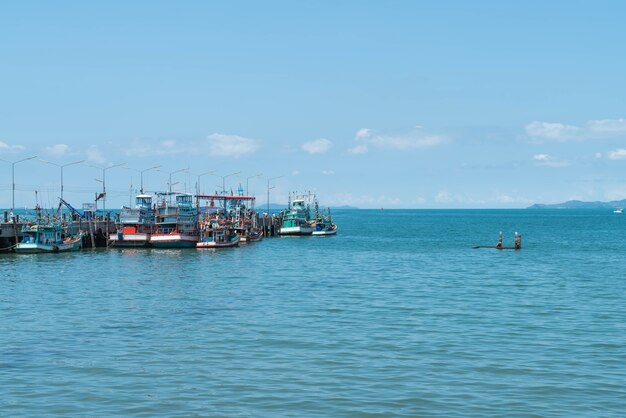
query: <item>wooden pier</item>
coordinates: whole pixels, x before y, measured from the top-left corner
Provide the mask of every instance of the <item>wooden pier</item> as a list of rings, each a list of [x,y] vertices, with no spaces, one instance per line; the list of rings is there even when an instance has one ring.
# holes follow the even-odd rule
[[[282,216],[278,215],[272,215],[268,216],[259,216],[258,223],[259,227],[262,229],[264,237],[273,237],[278,236],[279,231],[282,224]]]

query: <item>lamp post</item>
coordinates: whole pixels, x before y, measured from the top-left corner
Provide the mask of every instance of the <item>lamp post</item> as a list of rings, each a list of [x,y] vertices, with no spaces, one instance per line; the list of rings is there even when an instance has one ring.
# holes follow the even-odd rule
[[[50,161],[42,160],[41,161],[43,162],[57,167],[60,168],[60,174],[61,186],[60,197],[62,201],[64,198],[64,189],[63,174],[63,170],[65,167],[85,162],[87,160],[76,161],[71,163],[63,164],[58,164]]]
[[[140,174],[140,194],[144,194],[143,187],[143,174],[144,172],[157,169],[161,167],[161,165],[157,165],[159,166],[156,166],[141,170],[126,166],[122,168],[125,168],[134,171],[139,172]]]
[[[240,172],[236,172],[228,175],[222,176],[221,176],[223,181],[222,188],[222,194],[225,195],[225,179],[228,177],[242,173]]]
[[[223,181],[222,184],[222,195],[224,196],[226,195],[225,190],[225,179],[228,177],[242,173],[240,172],[235,172],[235,173],[228,174],[230,175],[221,176]],[[226,203],[226,199],[224,197],[224,214],[226,214],[227,207]]]
[[[106,170],[117,167],[123,166],[126,164],[124,163],[120,163],[118,164],[112,165],[105,167],[89,164],[86,164],[89,166],[95,168],[102,169],[102,180],[103,194],[102,198],[103,202],[103,213],[107,212],[106,211]],[[96,180],[99,181],[101,180]]]
[[[15,174],[14,176],[15,169],[15,165],[22,162],[36,158],[38,156],[33,156],[12,162],[3,159],[1,160],[11,164],[12,166],[12,201],[11,212],[13,216],[14,214],[14,208],[15,202],[14,204],[15,188]]]
[[[283,175],[271,178],[268,178],[267,181],[267,212],[269,217],[270,207],[270,189],[272,189],[276,187],[274,186],[270,187],[270,181],[284,177],[282,176]]]
[[[175,171],[169,172],[157,169],[157,171],[159,171],[164,172],[169,174],[168,191],[169,198],[169,202],[171,205],[172,185],[172,175],[177,173],[182,172],[189,170],[189,167],[181,169]]]
[[[201,177],[206,175],[210,175],[214,174],[217,170],[211,170],[213,171],[209,171],[199,174],[189,172],[189,174],[191,174],[197,177],[196,188],[196,195],[200,194],[200,179]]]
[[[260,173],[246,178],[246,196],[249,196],[248,184],[249,180],[250,179],[258,177],[262,175],[262,173]]]

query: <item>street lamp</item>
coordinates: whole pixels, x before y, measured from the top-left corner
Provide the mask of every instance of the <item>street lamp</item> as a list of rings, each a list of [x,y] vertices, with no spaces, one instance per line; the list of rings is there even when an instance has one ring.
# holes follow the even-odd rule
[[[217,170],[214,170],[206,172],[199,174],[188,172],[188,173],[197,177],[196,188],[196,195],[200,194],[200,178],[205,175],[210,175],[214,174]]]
[[[240,172],[236,172],[228,175],[222,176],[221,176],[223,181],[222,188],[222,194],[225,195],[225,179],[228,177],[242,173]]]
[[[14,216],[14,205],[15,185],[15,180],[14,171],[15,165],[21,162],[22,162],[36,158],[38,156],[33,156],[12,162],[3,159],[1,160],[11,164],[12,166],[12,203],[11,212]]]
[[[106,211],[106,181],[105,177],[106,173],[106,170],[113,168],[118,167],[125,165],[125,163],[121,163],[113,165],[106,167],[102,167],[94,165],[88,164],[88,166],[96,168],[102,169],[102,176],[103,194],[102,198],[103,202],[103,213],[107,212]]]
[[[52,162],[51,161],[41,160],[43,162],[57,167],[60,168],[60,172],[61,188],[60,197],[62,201],[64,198],[64,191],[63,174],[63,170],[65,167],[85,162],[87,160],[83,160],[70,163],[64,164],[63,165]]]
[[[248,187],[248,183],[249,179],[255,178],[260,176],[263,174],[261,173],[254,175],[246,178],[246,196],[249,196]]]
[[[143,174],[144,172],[160,168],[162,166],[160,165],[152,167],[142,170],[137,169],[130,167],[126,167],[128,166],[123,167],[123,168],[138,172],[140,172],[140,194],[142,194],[144,193],[143,188]]]
[[[225,179],[228,177],[236,175],[242,173],[240,172],[230,173],[229,175],[221,176],[223,181],[222,186],[222,195],[224,196],[226,195],[225,190]],[[227,207],[226,203],[226,199],[224,197],[224,214],[226,214]]]
[[[177,173],[182,172],[189,170],[189,167],[181,169],[172,172],[168,172],[163,170],[156,169],[158,171],[170,174],[169,175],[168,190],[169,198],[169,202],[171,205],[172,185],[172,175]]]
[[[274,186],[270,187],[270,181],[284,177],[282,176],[283,175],[271,178],[268,178],[267,181],[267,212],[269,217],[270,207],[270,189],[272,189],[276,187]]]

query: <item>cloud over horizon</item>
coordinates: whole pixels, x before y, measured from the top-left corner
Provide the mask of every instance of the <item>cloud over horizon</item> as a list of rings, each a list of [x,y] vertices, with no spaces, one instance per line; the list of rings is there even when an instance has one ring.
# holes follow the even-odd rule
[[[48,155],[55,157],[60,157],[68,154],[70,149],[68,145],[64,144],[56,144],[54,145],[45,147],[44,152]]]
[[[323,154],[329,151],[333,144],[330,140],[323,138],[318,139],[303,143],[301,146],[301,149],[306,152],[310,154]]]
[[[208,136],[207,138],[209,145],[209,154],[213,156],[222,156],[238,158],[243,155],[254,153],[260,146],[258,140],[230,134],[223,134],[215,133]]]
[[[556,168],[571,166],[570,162],[553,157],[546,154],[537,154],[533,156],[533,161],[534,159],[536,165],[541,166]]]
[[[533,140],[544,140],[560,142],[577,141],[620,137],[626,135],[626,120],[622,118],[614,119],[588,120],[583,126],[568,125],[561,123],[534,121],[525,126],[526,135]]]
[[[20,145],[11,145],[6,143],[2,141],[0,141],[0,153],[10,153],[17,152],[25,150],[25,147]]]
[[[447,138],[443,136],[423,133],[420,128],[406,133],[393,134],[377,133],[368,128],[362,128],[356,132],[355,137],[356,145],[347,151],[352,154],[362,154],[366,153],[372,148],[400,151],[405,151],[431,148],[447,142]]]
[[[607,157],[612,160],[617,160],[626,159],[626,149],[622,148],[608,152]]]

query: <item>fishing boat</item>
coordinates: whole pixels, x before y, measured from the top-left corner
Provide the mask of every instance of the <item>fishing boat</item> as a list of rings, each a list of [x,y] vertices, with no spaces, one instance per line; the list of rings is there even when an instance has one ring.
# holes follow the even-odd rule
[[[316,198],[315,203],[315,210],[313,219],[310,224],[313,228],[312,235],[317,236],[325,236],[336,235],[337,231],[337,225],[333,223],[332,217],[330,213],[330,209],[328,208],[323,212],[319,210],[318,202]]]
[[[258,215],[254,209],[256,197],[244,195],[244,190],[241,184],[236,195],[231,190],[230,194],[214,194],[206,195],[200,194],[196,195],[200,216],[201,230],[203,225],[208,226],[216,219],[226,225],[236,233],[239,237],[239,243],[242,244],[261,240],[263,235],[258,225]],[[204,201],[205,205],[200,204]]]
[[[295,236],[312,235],[313,229],[310,224],[310,210],[305,198],[295,198],[292,202],[290,196],[290,202],[287,210],[283,211],[282,215],[283,217],[282,224],[279,230],[279,235],[288,236]]]
[[[136,195],[135,208],[123,207],[120,213],[116,232],[111,234],[109,238],[111,245],[118,247],[145,247],[150,245],[150,239],[156,228],[155,221],[155,210],[152,206],[152,196],[143,194]]]
[[[624,213],[624,209],[622,208],[618,208],[614,210],[613,213],[618,214],[622,214]]]
[[[193,195],[184,193],[186,194],[176,194],[176,203],[172,205],[164,199],[156,207],[155,217],[156,231],[150,237],[150,245],[157,248],[191,248],[195,247],[199,239],[198,222],[198,214],[197,209],[193,204]]]
[[[218,219],[214,219],[202,225],[200,239],[195,246],[198,248],[225,248],[238,246],[240,241],[240,236],[235,233],[233,229]]]
[[[22,241],[16,244],[15,251],[18,253],[52,253],[74,251],[79,251],[82,247],[82,234],[63,238],[63,229],[61,225],[57,223],[43,224],[38,223],[30,225],[24,225],[21,230],[22,234]]]
[[[257,242],[262,240],[263,236],[263,232],[261,229],[257,228],[252,228],[247,231],[245,238],[245,242],[249,243],[250,242]]]

